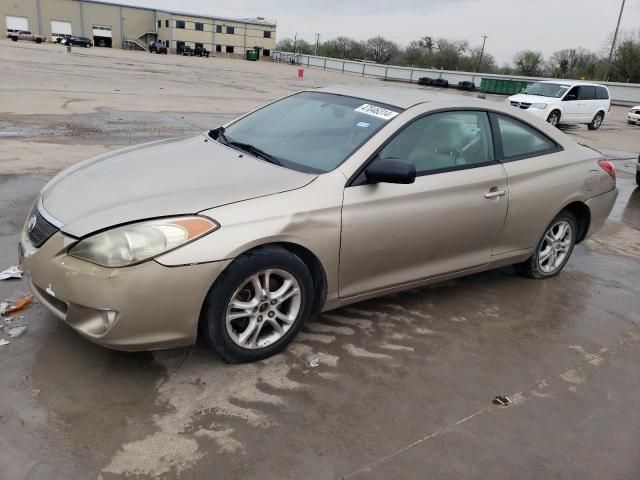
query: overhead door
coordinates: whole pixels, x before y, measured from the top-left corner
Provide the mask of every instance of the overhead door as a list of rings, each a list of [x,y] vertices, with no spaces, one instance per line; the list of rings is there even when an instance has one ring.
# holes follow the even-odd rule
[[[62,21],[58,21],[52,20],[51,23],[51,34],[57,36],[72,35],[72,26],[71,22]]]
[[[112,26],[94,25],[92,27],[94,46],[105,47],[112,47]]]
[[[22,30],[29,31],[29,25],[28,18],[24,17],[6,16],[6,26],[7,30]]]

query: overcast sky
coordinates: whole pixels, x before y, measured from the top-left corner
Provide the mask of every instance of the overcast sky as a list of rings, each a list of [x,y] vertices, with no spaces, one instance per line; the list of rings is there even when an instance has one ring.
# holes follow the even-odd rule
[[[380,34],[403,45],[423,36],[444,37],[451,39],[468,39],[474,46],[482,43],[481,34],[488,34],[487,51],[495,56],[499,64],[510,62],[515,52],[527,48],[537,49],[548,56],[558,49],[582,47],[601,52],[608,36],[615,28],[621,0],[351,0],[317,0],[313,2],[296,0],[120,0],[125,3],[215,15],[243,18],[261,16],[277,19],[277,38],[293,37],[295,33],[312,43],[315,32],[321,33],[321,40],[343,35],[364,39]],[[631,31],[640,30],[640,0],[627,0],[621,28]]]

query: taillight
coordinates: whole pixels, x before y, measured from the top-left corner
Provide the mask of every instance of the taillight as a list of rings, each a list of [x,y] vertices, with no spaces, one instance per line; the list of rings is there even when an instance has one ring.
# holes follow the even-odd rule
[[[615,182],[616,179],[616,172],[613,163],[607,160],[599,160],[598,163],[601,168],[608,174],[612,177]]]

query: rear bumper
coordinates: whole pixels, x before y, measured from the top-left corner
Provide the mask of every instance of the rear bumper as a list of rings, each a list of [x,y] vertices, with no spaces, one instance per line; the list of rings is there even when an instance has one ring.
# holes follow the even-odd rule
[[[198,323],[202,305],[209,288],[230,262],[220,262],[174,267],[167,267],[153,261],[125,268],[105,268],[67,255],[67,248],[76,241],[58,232],[39,249],[35,248],[23,233],[20,245],[20,261],[35,296],[48,310],[89,340],[106,347],[127,351],[160,349],[191,345],[196,341]]]
[[[615,188],[607,192],[591,198],[585,202],[591,213],[591,223],[585,239],[588,238],[599,231],[603,227],[615,204],[615,202],[618,196],[618,189]]]

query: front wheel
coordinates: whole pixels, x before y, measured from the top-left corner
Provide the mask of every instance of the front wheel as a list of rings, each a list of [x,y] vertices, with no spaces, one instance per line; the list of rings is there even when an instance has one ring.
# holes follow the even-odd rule
[[[528,260],[522,263],[514,265],[514,267],[518,273],[529,278],[540,279],[548,278],[559,274],[565,266],[570,257],[576,242],[577,222],[574,215],[569,210],[564,210],[557,215],[548,227],[538,244],[534,253]]]
[[[547,119],[547,122],[553,126],[557,127],[560,121],[560,112],[556,111],[551,112]]]
[[[16,42],[18,41],[18,37],[16,36],[12,36],[11,39],[12,41]]]
[[[591,130],[595,130],[599,129],[603,122],[604,116],[603,112],[598,112],[593,119],[588,125],[588,129]]]
[[[227,362],[236,363],[257,361],[278,353],[286,347],[300,330],[310,315],[314,293],[312,277],[304,262],[298,257],[287,250],[277,247],[264,247],[237,258],[216,281],[208,293],[203,307],[200,322],[200,332],[208,346],[222,356]]]
[[[42,39],[40,38],[38,38],[34,41],[38,44],[42,43]]]

